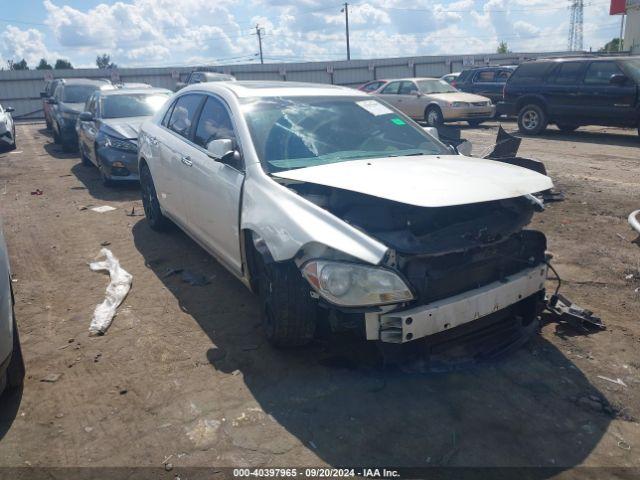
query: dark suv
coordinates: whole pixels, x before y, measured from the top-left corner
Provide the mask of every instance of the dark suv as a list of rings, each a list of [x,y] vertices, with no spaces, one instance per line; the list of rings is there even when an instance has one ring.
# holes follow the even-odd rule
[[[84,109],[85,102],[94,91],[100,89],[114,89],[115,87],[109,82],[105,80],[73,79],[64,79],[59,82],[52,96],[45,101],[51,106],[50,115],[50,119],[53,131],[54,141],[59,144],[61,144],[64,151],[72,151],[77,145],[77,137],[75,128],[77,117]]]
[[[503,89],[506,82],[516,68],[515,66],[502,66],[498,67],[481,67],[462,71],[458,77],[450,84],[463,92],[472,93],[487,97],[495,104],[502,99]]]
[[[640,105],[639,96],[640,74],[640,57],[585,57],[581,58],[547,59],[524,63],[518,67],[505,85],[503,101],[498,104],[499,114],[517,115],[519,129],[522,133],[534,135],[541,133],[549,123],[555,123],[561,131],[571,132],[580,126],[595,125],[640,128]]]

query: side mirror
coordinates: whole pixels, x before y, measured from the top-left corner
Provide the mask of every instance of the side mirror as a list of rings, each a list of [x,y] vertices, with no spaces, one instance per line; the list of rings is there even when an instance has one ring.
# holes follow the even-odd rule
[[[5,109],[5,113],[6,112],[10,113],[15,112],[15,108],[13,107],[6,107]]]
[[[423,96],[422,92],[421,92],[417,90],[416,90],[412,92],[410,92],[418,98],[422,97]]]
[[[44,99],[45,98],[47,98],[47,93],[45,91],[41,91],[43,92],[40,92],[40,97]]]
[[[85,111],[86,112],[81,112],[78,117],[79,120],[84,122],[88,122],[93,120],[93,116],[91,112]]]
[[[611,84],[620,86],[625,84],[627,80],[627,79],[626,75],[622,74],[615,74],[610,77],[609,82]]]
[[[207,151],[210,157],[218,162],[229,165],[239,170],[241,158],[240,154],[236,148],[235,140],[229,139],[217,139],[210,141],[207,145]]]

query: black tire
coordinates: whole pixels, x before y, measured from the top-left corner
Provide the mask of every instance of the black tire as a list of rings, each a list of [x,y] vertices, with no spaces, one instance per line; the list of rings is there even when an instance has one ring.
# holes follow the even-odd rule
[[[318,317],[318,309],[317,302],[310,296],[311,288],[303,277],[296,265],[292,262],[286,262],[278,263],[273,262],[261,265],[259,289],[260,296],[262,321],[267,339],[275,347],[282,348],[303,346],[311,342],[315,334]]]
[[[52,124],[50,120],[46,118],[45,117],[45,122],[46,126],[45,127],[46,131],[51,131],[52,129]]]
[[[520,109],[518,116],[518,126],[520,132],[526,135],[537,135],[546,129],[548,122],[547,116],[544,110],[540,105],[534,104],[527,104]]]
[[[93,165],[92,163],[86,154],[82,144],[79,145],[79,149],[81,160],[83,165],[88,167]]]
[[[21,348],[15,315],[13,315],[13,344],[12,355],[7,370],[7,388],[17,388],[23,385],[25,376],[25,367],[23,358]]]
[[[427,125],[431,127],[436,127],[442,125],[444,122],[443,116],[440,108],[432,105],[426,108],[424,116],[424,120]]]
[[[563,132],[567,132],[568,133],[573,132],[579,128],[579,126],[577,125],[557,124],[558,129]]]
[[[53,139],[55,144],[60,144],[61,142],[61,138],[59,134],[59,125],[56,124],[53,128]]]
[[[476,128],[485,122],[482,120],[473,120],[471,121],[467,121],[468,125],[474,128]]]
[[[156,231],[165,231],[169,228],[171,224],[170,220],[163,215],[160,207],[152,177],[149,169],[147,165],[143,164],[140,170],[140,182],[143,205],[146,218],[151,228]]]

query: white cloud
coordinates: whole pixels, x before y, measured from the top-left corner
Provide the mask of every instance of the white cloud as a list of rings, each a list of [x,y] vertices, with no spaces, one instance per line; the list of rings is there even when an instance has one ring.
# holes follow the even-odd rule
[[[50,56],[50,52],[45,45],[43,34],[38,30],[32,28],[24,30],[9,24],[0,35],[0,56],[7,60],[19,61],[24,58],[31,67],[35,67],[41,58],[46,58]]]

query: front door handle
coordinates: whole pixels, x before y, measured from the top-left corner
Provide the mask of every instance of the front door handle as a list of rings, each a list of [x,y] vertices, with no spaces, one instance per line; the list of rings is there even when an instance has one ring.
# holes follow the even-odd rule
[[[193,161],[191,160],[189,156],[183,156],[185,155],[181,156],[181,161],[184,165],[189,166],[189,167],[193,165]]]

